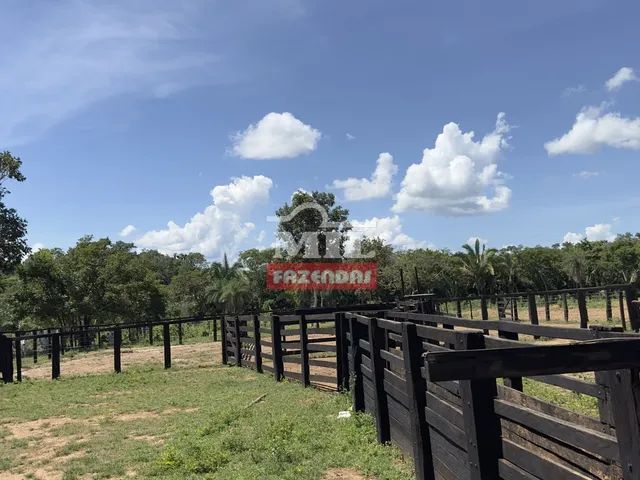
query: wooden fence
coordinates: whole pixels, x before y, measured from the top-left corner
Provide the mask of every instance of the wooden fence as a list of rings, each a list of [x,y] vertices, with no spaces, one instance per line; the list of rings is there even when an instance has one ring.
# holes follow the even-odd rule
[[[31,353],[34,364],[38,363],[39,347],[42,341],[45,346],[44,350],[51,362],[51,379],[58,379],[61,375],[61,360],[65,353],[74,347],[85,352],[93,348],[100,349],[111,346],[113,353],[113,369],[117,374],[122,371],[121,353],[123,342],[123,332],[128,332],[129,341],[140,339],[142,331],[146,336],[150,345],[154,344],[154,329],[161,328],[165,369],[170,368],[172,359],[171,352],[172,337],[171,326],[175,326],[175,334],[178,345],[183,343],[183,325],[211,322],[213,341],[218,342],[218,326],[220,319],[216,316],[201,316],[199,317],[183,317],[139,323],[107,325],[88,328],[35,330],[10,334],[0,334],[0,376],[4,383],[14,382],[14,376],[18,382],[22,381],[22,370],[24,345],[31,345]]]
[[[350,390],[355,411],[368,411],[375,419],[378,441],[393,443],[414,460],[417,479],[531,479],[640,479],[640,336],[608,328],[579,329],[525,324],[508,321],[476,321],[434,314],[387,310],[366,313],[342,312],[312,316],[308,314],[269,317],[225,316],[223,361],[273,374],[277,381],[287,378],[311,385]],[[569,410],[524,393],[523,377],[596,398],[599,413],[596,418]],[[594,381],[571,375],[578,372],[596,372]],[[566,344],[544,345],[541,340],[550,338]],[[287,369],[286,364],[295,364],[297,369]],[[317,367],[328,368],[322,374]]]
[[[616,323],[626,330],[640,330],[640,310],[634,301],[637,297],[637,288],[631,284],[615,284],[598,287],[590,287],[556,290],[507,293],[492,295],[440,298],[435,299],[438,311],[443,314],[472,319],[506,318],[516,321],[527,321],[533,324],[539,324],[541,320],[558,323],[571,321],[579,324],[581,328],[588,328],[590,323]],[[495,311],[490,314],[490,308]]]

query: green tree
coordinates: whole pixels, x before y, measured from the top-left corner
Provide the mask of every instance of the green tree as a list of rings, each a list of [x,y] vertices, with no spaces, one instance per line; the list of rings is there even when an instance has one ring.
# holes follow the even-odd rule
[[[4,198],[9,192],[5,184],[5,180],[13,180],[22,182],[26,179],[20,170],[22,163],[19,157],[15,157],[8,151],[0,152],[0,273],[6,273],[12,271],[30,251],[26,241],[27,227],[27,222],[17,214],[15,209],[7,207],[4,202]]]
[[[473,285],[480,295],[487,293],[491,281],[494,275],[494,262],[496,253],[496,249],[487,249],[483,243],[481,248],[480,240],[476,239],[474,246],[466,244],[462,246],[463,253],[460,257],[462,271],[472,279]]]

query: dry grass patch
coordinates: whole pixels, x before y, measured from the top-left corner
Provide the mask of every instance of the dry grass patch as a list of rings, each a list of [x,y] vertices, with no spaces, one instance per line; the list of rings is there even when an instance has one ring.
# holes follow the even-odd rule
[[[327,471],[323,477],[323,480],[367,480],[367,478],[357,471],[353,469],[338,468],[340,469],[331,469]]]

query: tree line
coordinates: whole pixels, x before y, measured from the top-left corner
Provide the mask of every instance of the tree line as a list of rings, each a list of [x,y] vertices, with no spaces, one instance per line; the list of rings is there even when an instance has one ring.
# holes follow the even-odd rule
[[[364,238],[361,245],[362,252],[373,252],[378,266],[378,284],[375,290],[343,291],[274,291],[267,288],[266,267],[276,254],[273,248],[245,250],[231,263],[225,255],[221,261],[209,261],[201,253],[188,253],[169,256],[154,250],[141,251],[132,243],[85,236],[67,251],[55,248],[29,252],[26,241],[26,222],[1,202],[9,191],[2,185],[5,180],[23,181],[20,160],[5,151],[0,158],[0,228],[3,234],[0,244],[0,329],[20,329],[81,326],[135,322],[178,316],[191,316],[248,311],[282,311],[299,307],[393,301],[401,296],[403,283],[406,293],[433,292],[440,296],[457,296],[566,288],[637,282],[640,265],[640,234],[620,234],[615,240],[546,246],[511,246],[500,249],[489,249],[478,240],[473,245],[463,245],[459,251],[423,249],[398,250],[378,238]],[[348,210],[339,204],[332,193],[299,191],[275,213],[282,218],[304,203],[315,202],[323,208],[339,234],[341,252],[346,250],[350,231]],[[279,224],[277,233],[284,242],[299,243],[305,232],[318,230],[323,220],[317,210],[306,210],[289,222]],[[303,261],[303,248],[291,254],[288,260]],[[320,234],[320,254],[328,248]]]

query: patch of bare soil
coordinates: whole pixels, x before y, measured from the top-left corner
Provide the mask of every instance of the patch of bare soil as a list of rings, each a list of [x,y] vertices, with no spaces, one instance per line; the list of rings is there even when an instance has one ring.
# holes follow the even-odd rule
[[[86,439],[81,435],[63,435],[58,432],[53,432],[58,428],[73,424],[90,425],[96,426],[108,418],[124,422],[156,418],[162,416],[197,411],[195,408],[182,409],[178,408],[170,408],[160,412],[152,411],[144,411],[93,417],[85,419],[76,419],[68,417],[53,417],[24,422],[5,424],[10,434],[9,438],[24,440],[27,444],[19,458],[21,466],[16,468],[16,472],[2,472],[2,480],[24,480],[28,479],[49,480],[62,480],[64,467],[71,460],[83,457],[87,452],[81,448],[64,455],[59,455],[62,449],[73,442],[81,442]],[[158,446],[164,442],[163,438],[150,435],[139,435],[130,437],[135,440]]]
[[[323,480],[366,480],[366,477],[354,469],[349,469],[339,468],[337,469],[331,469],[327,471],[323,477]]]
[[[24,466],[21,471],[13,472],[3,472],[2,479],[16,480],[31,479],[35,478],[41,480],[61,480],[63,476],[62,467],[71,460],[84,456],[86,452],[80,449],[64,455],[59,455],[61,450],[72,442],[81,442],[84,438],[80,435],[58,435],[51,432],[57,428],[81,421],[65,417],[52,417],[28,422],[15,423],[6,425],[12,438],[26,440],[27,444],[19,459]],[[82,420],[83,424],[91,423],[98,425],[96,419]]]
[[[172,355],[172,365],[180,367],[209,367],[220,363],[221,347],[220,343],[208,342],[184,345],[172,345],[171,349]],[[61,362],[61,376],[78,376],[92,374],[109,373],[113,371],[113,353],[110,349],[104,351],[85,353],[69,359],[63,358]],[[121,354],[122,367],[123,371],[130,366],[148,363],[154,363],[162,365],[164,361],[164,351],[162,346],[149,346],[123,350]],[[31,379],[46,379],[51,378],[51,366],[49,362],[45,362],[24,370],[23,377]]]

